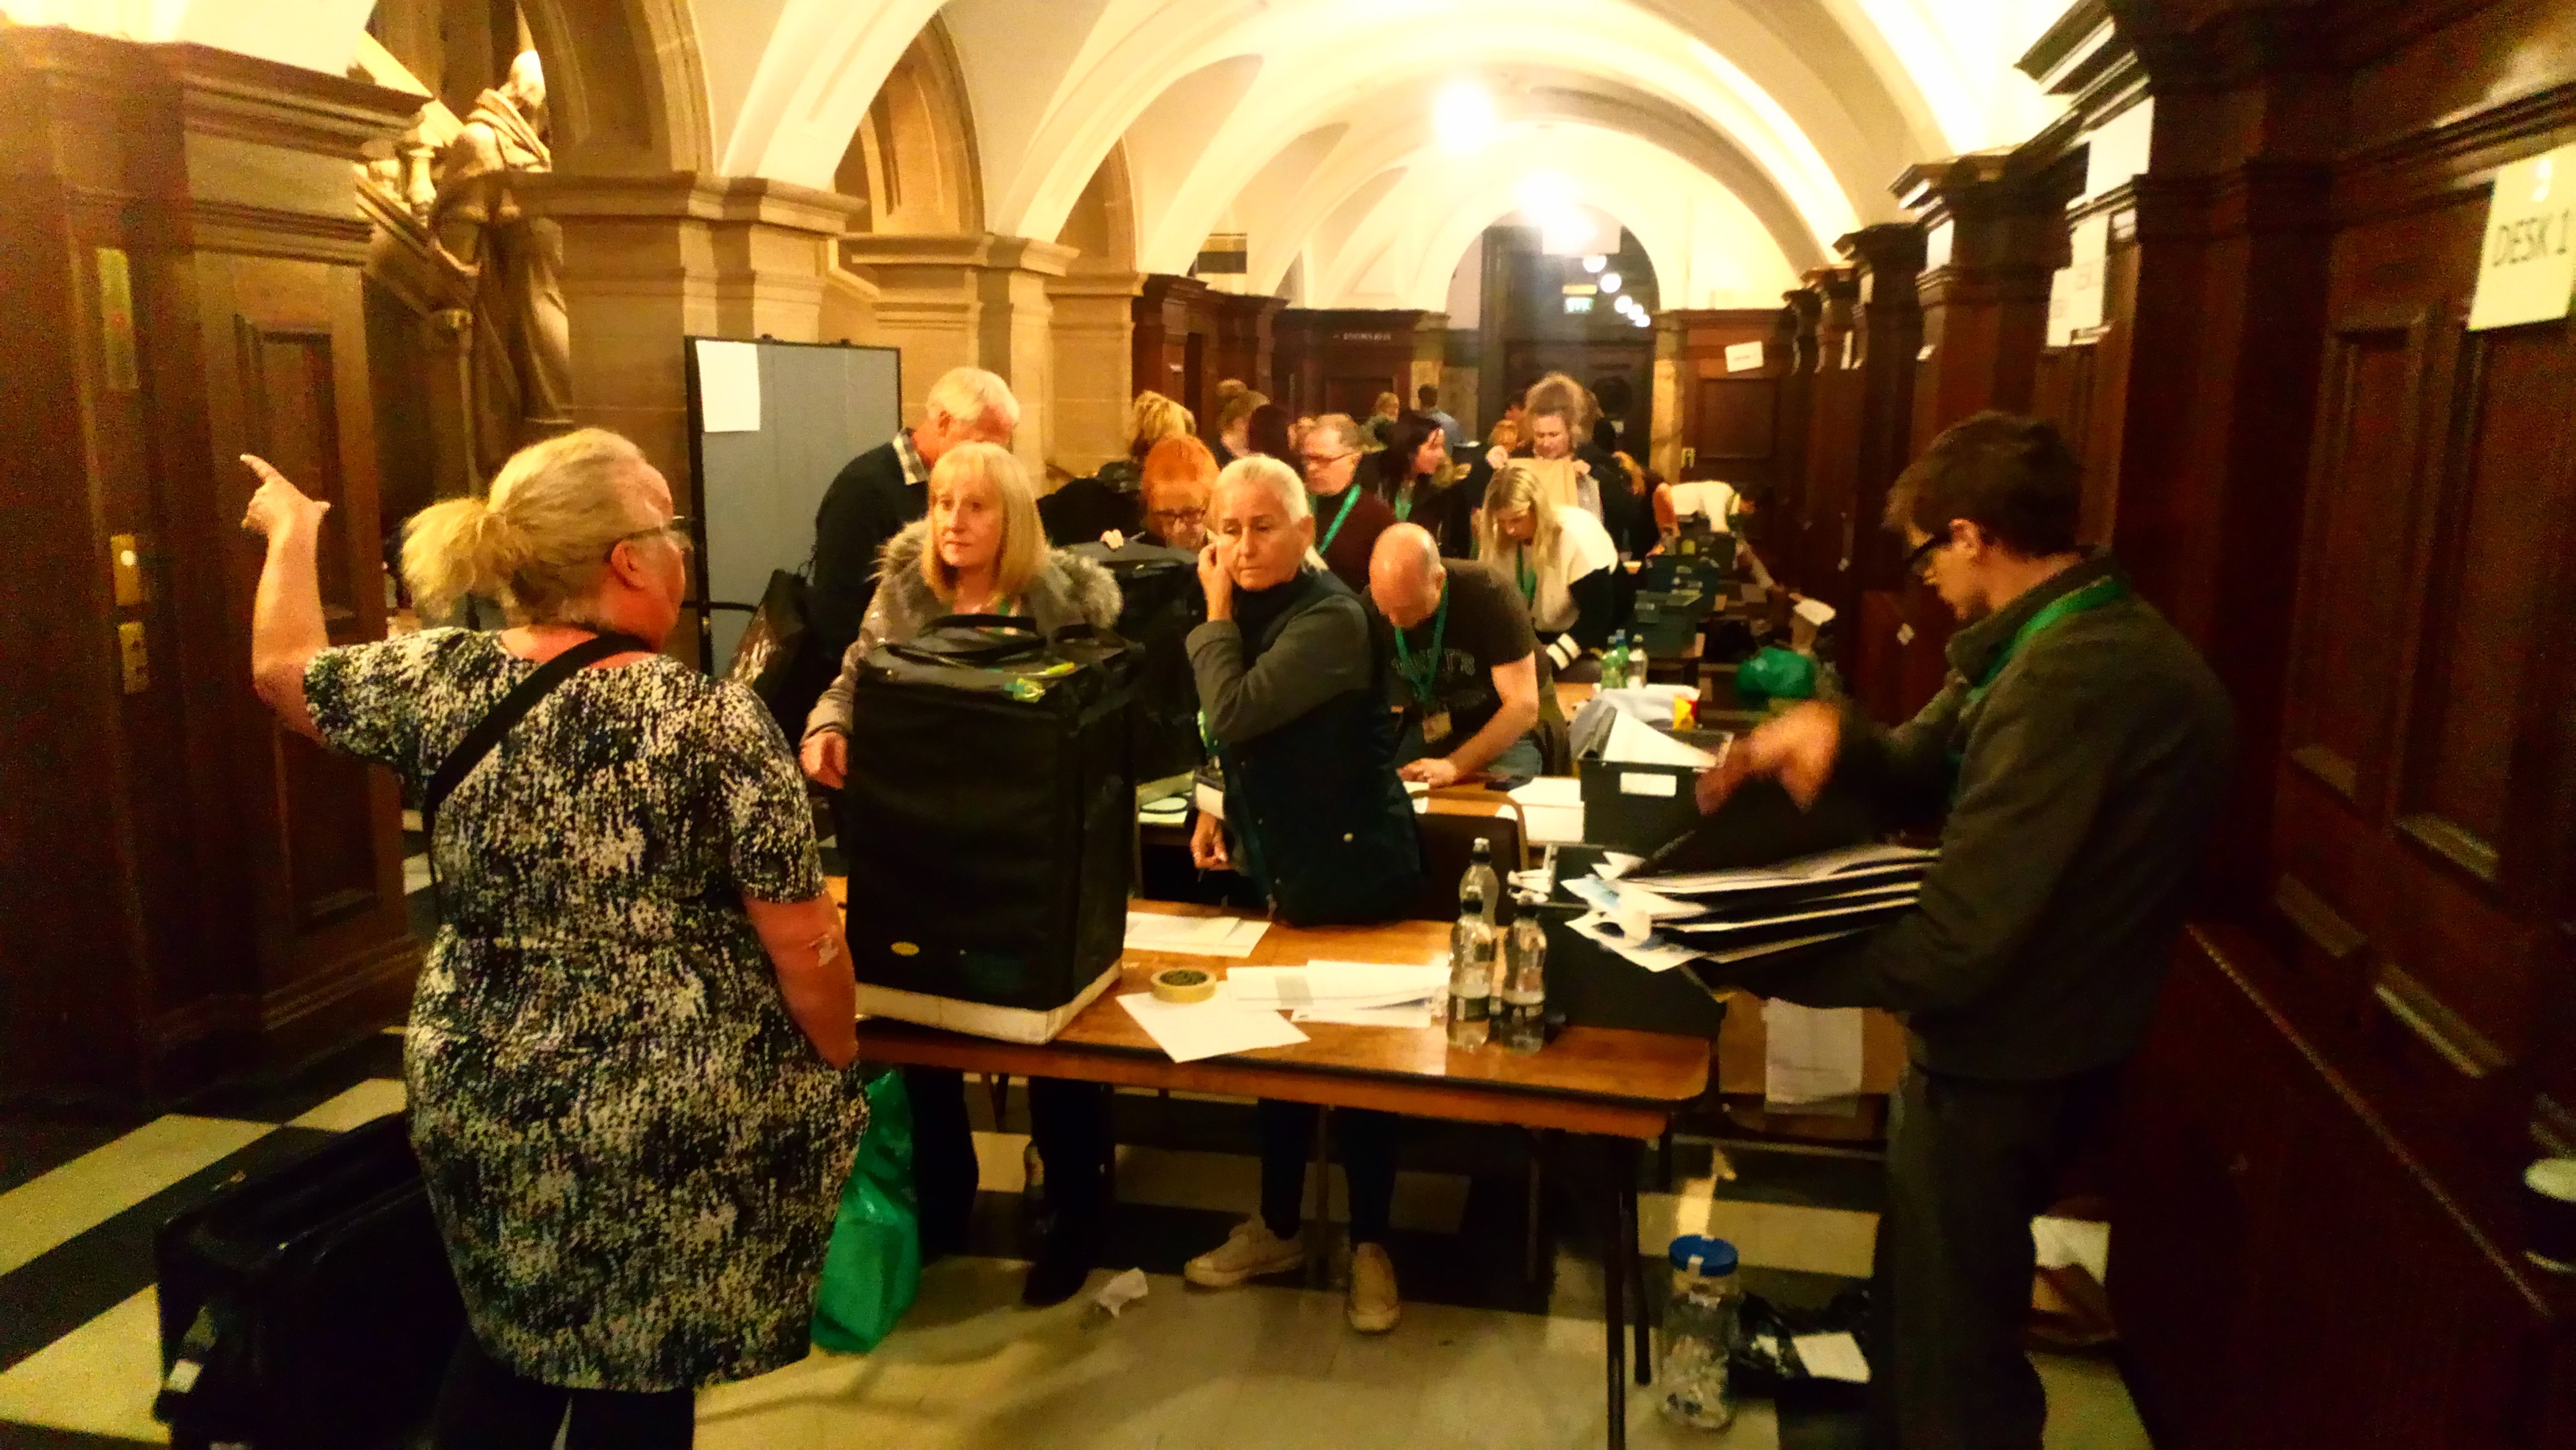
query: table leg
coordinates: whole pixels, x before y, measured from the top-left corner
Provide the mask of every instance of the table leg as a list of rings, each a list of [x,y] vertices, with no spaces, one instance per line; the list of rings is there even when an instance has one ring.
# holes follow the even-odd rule
[[[1650,1328],[1641,1243],[1639,1190],[1635,1186],[1635,1154],[1630,1154],[1629,1172],[1624,1180],[1627,1184],[1623,1229],[1625,1272],[1631,1277],[1635,1380],[1640,1386],[1652,1384]]]
[[[1604,1290],[1605,1354],[1607,1377],[1607,1437],[1610,1450],[1625,1450],[1628,1388],[1624,1362],[1627,1336],[1625,1294],[1630,1276],[1616,1260],[1623,1244],[1627,1242],[1625,1187],[1616,1169],[1622,1162],[1628,1163],[1633,1177],[1633,1161],[1619,1140],[1604,1140],[1609,1171],[1604,1174],[1608,1190],[1600,1239]]]

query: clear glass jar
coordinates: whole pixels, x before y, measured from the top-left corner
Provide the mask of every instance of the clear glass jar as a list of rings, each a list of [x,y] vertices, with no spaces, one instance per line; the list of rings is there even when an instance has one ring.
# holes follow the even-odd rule
[[[1664,1319],[1663,1415],[1680,1425],[1721,1430],[1730,1425],[1736,1412],[1729,1377],[1729,1359],[1736,1337],[1741,1290],[1737,1281],[1738,1251],[1725,1240],[1689,1235],[1673,1241],[1669,1253],[1673,1279]]]

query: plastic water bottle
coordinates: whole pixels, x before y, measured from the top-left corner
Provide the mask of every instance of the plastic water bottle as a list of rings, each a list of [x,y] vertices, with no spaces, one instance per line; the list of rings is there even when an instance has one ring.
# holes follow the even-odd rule
[[[1600,688],[1605,690],[1626,688],[1629,648],[1625,631],[1615,631],[1602,659]]]
[[[1496,932],[1487,915],[1488,903],[1470,889],[1462,893],[1461,915],[1452,932],[1447,1034],[1450,1047],[1473,1050],[1484,1046],[1489,1038],[1496,958]]]
[[[1525,1054],[1538,1052],[1544,1044],[1544,965],[1547,948],[1544,932],[1536,912],[1523,908],[1505,938],[1499,1002],[1492,1012],[1492,1038],[1508,1051]]]
[[[1462,915],[1471,897],[1480,903],[1480,915],[1489,928],[1496,927],[1501,896],[1501,883],[1494,866],[1490,838],[1478,838],[1472,850],[1470,865],[1462,877],[1459,889]]]
[[[1641,688],[1649,682],[1649,655],[1641,635],[1632,642],[1624,661],[1624,685],[1628,688]]]

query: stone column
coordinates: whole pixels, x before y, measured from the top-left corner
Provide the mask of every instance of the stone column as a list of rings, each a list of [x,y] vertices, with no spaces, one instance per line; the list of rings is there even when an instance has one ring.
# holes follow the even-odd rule
[[[868,235],[845,238],[842,256],[875,282],[877,342],[902,349],[906,418],[917,419],[931,384],[951,367],[970,365],[986,368],[1009,381],[1022,409],[1013,449],[1035,473],[1042,470],[1051,450],[1054,370],[1049,283],[1066,277],[1078,253],[1075,248],[1030,239],[979,233],[958,235]]]
[[[1055,388],[1051,460],[1073,477],[1087,476],[1107,461],[1123,455],[1125,417],[1132,394],[1133,305],[1142,285],[1144,274],[1078,258],[1064,275],[1045,284],[1052,310]]]
[[[2082,185],[2080,158],[2065,158],[2035,175],[2017,170],[2013,156],[1981,153],[1909,167],[1894,188],[1925,228],[1926,265],[1917,282],[1925,357],[1913,400],[1909,457],[1919,455],[1947,425],[1984,408],[2027,412],[2046,335],[2051,282],[2067,251],[2064,205]]]
[[[616,429],[636,441],[670,480],[682,513],[692,510],[683,337],[694,336],[818,342],[830,246],[865,205],[854,199],[774,181],[674,173],[631,177],[554,174],[522,181],[522,202],[556,219],[564,235],[563,285],[571,330],[574,416],[579,422]]]

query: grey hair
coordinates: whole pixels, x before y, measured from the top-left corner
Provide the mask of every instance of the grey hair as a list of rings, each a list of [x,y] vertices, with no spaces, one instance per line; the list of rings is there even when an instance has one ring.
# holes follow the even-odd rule
[[[1264,455],[1253,454],[1242,457],[1227,465],[1216,480],[1218,489],[1237,483],[1254,484],[1266,490],[1280,506],[1291,524],[1311,516],[1312,506],[1302,480],[1287,464]]]
[[[993,424],[1005,431],[1015,429],[1020,419],[1020,406],[1006,380],[991,372],[966,365],[949,370],[935,382],[926,398],[926,410],[942,413],[961,425]]]
[[[1313,426],[1317,429],[1329,429],[1337,436],[1343,447],[1355,451],[1361,449],[1364,436],[1358,423],[1350,415],[1343,413],[1328,413],[1315,418]]]

